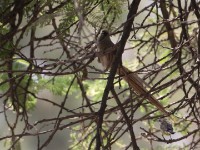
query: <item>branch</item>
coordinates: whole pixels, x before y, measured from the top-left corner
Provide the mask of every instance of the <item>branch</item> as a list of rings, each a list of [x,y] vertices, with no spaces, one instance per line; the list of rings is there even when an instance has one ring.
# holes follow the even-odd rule
[[[105,112],[105,110],[107,106],[107,99],[109,92],[113,85],[114,78],[119,64],[119,60],[121,60],[122,54],[123,54],[125,45],[128,38],[130,34],[131,28],[133,24],[134,18],[134,16],[136,13],[137,12],[140,1],[141,0],[134,0],[131,5],[127,18],[127,20],[125,24],[123,29],[123,33],[120,42],[119,47],[117,50],[116,55],[114,59],[114,61],[112,65],[108,79],[107,85],[106,85],[102,99],[102,102],[100,108],[98,112],[97,132],[96,137],[96,150],[100,150],[101,146],[102,146],[101,139],[101,133],[103,121],[103,117]]]

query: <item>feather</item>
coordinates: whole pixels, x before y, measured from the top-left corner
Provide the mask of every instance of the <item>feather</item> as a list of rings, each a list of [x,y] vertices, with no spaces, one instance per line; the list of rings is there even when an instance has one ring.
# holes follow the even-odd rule
[[[133,73],[131,73],[131,71],[125,67],[120,65],[117,70],[118,75],[122,77],[132,88],[137,94],[143,96],[149,100],[151,104],[158,108],[158,109],[166,115],[169,115],[169,112],[165,110],[165,109],[162,105],[155,97],[151,95],[148,91],[143,85],[147,85],[147,83],[140,78],[137,74]],[[105,54],[98,58],[99,62],[101,63],[105,70],[106,71],[111,67],[118,44],[115,44],[111,41],[109,33],[107,30],[103,30],[100,35],[97,41],[97,47],[99,52],[103,52]],[[108,53],[107,52],[107,51],[112,51]],[[111,50],[114,48],[116,50]]]

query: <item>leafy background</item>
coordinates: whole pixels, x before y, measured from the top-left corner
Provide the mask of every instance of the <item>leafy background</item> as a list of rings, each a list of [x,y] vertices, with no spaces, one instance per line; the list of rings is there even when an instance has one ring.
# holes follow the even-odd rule
[[[34,149],[46,147],[50,150],[59,147],[59,149],[86,149],[91,146],[93,150],[95,146],[93,142],[96,132],[95,118],[83,120],[89,116],[83,114],[98,112],[109,72],[102,72],[102,66],[95,60],[85,66],[86,62],[94,56],[89,54],[95,53],[95,41],[101,29],[106,28],[112,33],[112,39],[115,43],[119,41],[128,10],[130,2],[125,0],[120,1],[110,0],[105,1],[91,0],[74,1],[68,0],[64,1],[60,0],[55,1],[49,0],[31,0],[27,1],[21,0],[2,0],[0,4],[0,52],[0,91],[1,105],[0,109],[1,123],[1,131],[0,144],[3,149],[15,148],[20,149]],[[195,132],[187,139],[188,133],[198,129],[199,113],[198,93],[199,71],[196,63],[198,47],[196,40],[198,33],[194,32],[198,26],[196,15],[188,1],[181,1],[183,11],[185,15],[187,33],[189,40],[184,37],[183,27],[181,23],[180,6],[178,2],[164,1],[150,1],[141,1],[132,32],[123,55],[123,61],[126,66],[140,75],[150,86],[154,87],[153,92],[157,98],[160,98],[163,105],[169,105],[169,110],[175,110],[176,116],[183,117],[190,120],[181,119],[174,127],[177,133],[173,135],[172,145],[153,136],[143,137],[141,133],[147,134],[152,133],[162,138],[157,119],[161,114],[159,112],[151,113],[155,108],[150,104],[144,101],[137,111],[133,113],[133,107],[137,104],[139,97],[129,89],[128,84],[116,77],[114,85],[121,102],[130,102],[124,108],[129,116],[137,120],[132,127],[136,133],[139,146],[143,149],[170,149],[198,148],[199,132]],[[108,100],[108,111],[116,108],[105,116],[103,139],[105,145],[116,139],[111,149],[124,149],[129,146],[130,140],[129,134],[124,132],[126,128],[121,114],[116,103],[110,94]],[[171,45],[160,8],[161,3],[165,3],[170,16],[169,20],[174,29],[173,34],[178,43],[176,49]],[[181,68],[190,73],[178,80],[181,75],[180,66],[177,65],[179,58],[175,59],[180,50]],[[61,128],[52,134],[56,124]],[[191,83],[189,78],[192,78],[195,84]],[[142,117],[149,113],[151,114],[146,118]],[[21,133],[19,141],[15,143],[18,137]],[[166,140],[170,140],[170,136],[166,136]],[[105,133],[110,133],[111,138]],[[146,132],[140,128],[145,128]],[[37,134],[44,132],[47,134]]]

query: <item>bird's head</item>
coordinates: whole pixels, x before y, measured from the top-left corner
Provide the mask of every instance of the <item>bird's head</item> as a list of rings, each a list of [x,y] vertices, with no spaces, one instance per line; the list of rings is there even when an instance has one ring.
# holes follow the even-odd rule
[[[108,30],[104,29],[103,31],[102,29],[101,35],[106,36],[110,35],[109,34]]]
[[[161,123],[165,121],[165,119],[163,118],[159,118],[158,121],[159,122]]]
[[[106,29],[102,30],[100,35],[98,39],[100,41],[101,41],[107,38],[111,38],[109,37],[109,33],[108,30],[104,30]]]

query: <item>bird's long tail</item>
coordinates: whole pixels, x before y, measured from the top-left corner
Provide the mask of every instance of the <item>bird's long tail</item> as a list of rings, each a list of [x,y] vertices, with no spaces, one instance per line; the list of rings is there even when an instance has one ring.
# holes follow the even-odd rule
[[[158,108],[163,114],[169,116],[169,113],[155,97],[151,95],[148,91],[144,86],[144,84],[146,84],[141,78],[136,75],[138,74],[131,73],[131,71],[127,68],[123,66],[119,66],[117,70],[117,74],[123,78],[133,89],[138,95],[142,95],[143,96],[149,100],[151,104]]]

